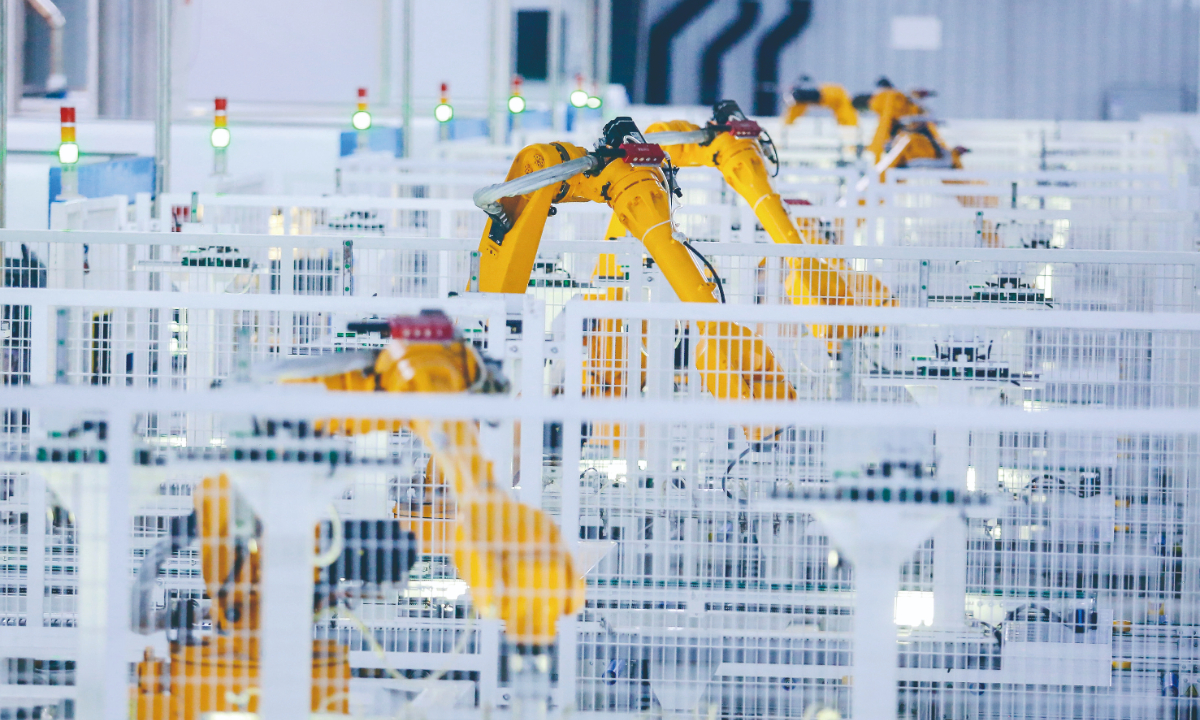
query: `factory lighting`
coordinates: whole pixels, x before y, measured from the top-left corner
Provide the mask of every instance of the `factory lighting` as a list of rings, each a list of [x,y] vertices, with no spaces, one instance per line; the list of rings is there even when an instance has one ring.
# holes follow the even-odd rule
[[[933,592],[907,591],[900,591],[897,595],[895,602],[895,613],[894,620],[897,625],[915,627],[923,625],[929,626],[933,624],[934,610],[934,596]]]

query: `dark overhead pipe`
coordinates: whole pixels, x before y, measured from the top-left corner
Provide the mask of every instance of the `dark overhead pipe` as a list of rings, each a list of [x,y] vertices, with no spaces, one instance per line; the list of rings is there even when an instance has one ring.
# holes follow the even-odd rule
[[[721,87],[721,60],[728,51],[748,34],[755,24],[760,12],[760,3],[756,0],[743,0],[739,5],[739,13],[732,23],[725,27],[706,48],[703,54],[702,61],[700,101],[702,105],[712,105],[716,103]]]
[[[755,72],[754,114],[760,116],[775,115],[778,111],[778,73],[779,57],[784,47],[800,35],[811,19],[813,0],[790,0],[789,12],[771,29],[760,40],[756,53]]]
[[[713,0],[681,0],[677,4],[661,16],[651,27],[649,34],[647,78],[646,83],[645,100],[646,104],[666,104],[670,102],[671,50],[671,43],[678,34],[712,4]]]

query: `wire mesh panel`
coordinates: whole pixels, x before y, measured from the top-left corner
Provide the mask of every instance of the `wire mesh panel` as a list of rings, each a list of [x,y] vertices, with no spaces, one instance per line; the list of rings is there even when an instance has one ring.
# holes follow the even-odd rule
[[[564,310],[561,361],[552,354],[555,379],[566,396],[693,399],[703,397],[767,400],[852,400],[876,403],[924,404],[974,402],[1036,409],[1067,405],[1138,408],[1195,406],[1200,400],[1200,339],[1190,315],[1112,315],[1058,311],[811,308],[708,306],[657,304],[573,302]],[[1151,325],[1170,317],[1179,324]]]
[[[906,207],[964,206],[1067,210],[1179,210],[1185,208],[1184,198],[1169,174],[1068,172],[1010,173],[967,171],[938,171],[902,169],[889,171],[882,191],[888,195],[888,203]]]
[[[62,586],[51,559],[57,532],[65,540],[65,558],[80,553],[82,601],[128,595],[135,630],[147,634],[131,643],[123,614],[104,622],[44,592],[41,638],[59,637],[59,654],[47,653],[42,645],[9,663],[11,678],[62,679],[63,698],[89,691],[109,673],[129,682],[137,717],[157,717],[173,704],[265,710],[279,699],[280,664],[313,690],[290,698],[305,710],[323,703],[359,717],[413,711],[430,701],[447,710],[497,711],[514,704],[528,666],[542,674],[553,708],[619,715],[644,713],[791,718],[831,707],[851,717],[864,684],[869,692],[891,692],[869,676],[861,676],[862,583],[894,587],[871,653],[885,652],[893,679],[896,717],[1154,717],[1188,711],[1195,658],[1187,631],[1196,597],[1185,570],[1196,514],[1188,497],[1200,447],[1193,430],[1137,429],[1148,415],[1031,415],[1019,422],[949,407],[944,414],[870,416],[762,405],[729,407],[720,420],[710,402],[689,408],[539,405],[549,441],[544,505],[563,527],[580,573],[586,572],[586,603],[547,653],[504,643],[514,621],[498,625],[483,610],[457,556],[466,498],[415,426],[397,425],[363,435],[332,434],[328,419],[375,415],[395,406],[336,394],[288,399],[274,392],[269,410],[255,410],[269,396],[141,395],[128,407],[134,437],[115,445],[114,408],[86,410],[96,398],[53,396],[56,418],[24,392],[17,399],[45,418],[31,440],[5,435],[4,477],[15,476],[4,510],[32,506],[29,483],[19,478],[42,476],[44,588]],[[868,508],[896,508],[925,517],[900,537],[880,522],[848,535],[838,518]],[[886,578],[857,551],[857,533],[899,546]],[[511,421],[535,408],[517,404],[493,417],[505,430],[478,446],[491,457],[516,441]],[[204,437],[151,422],[152,415],[189,413],[211,431]],[[130,453],[128,482],[117,482],[112,466],[121,443]],[[37,551],[29,529],[6,527],[6,537],[26,551]],[[88,560],[122,558],[129,573],[96,573]],[[317,590],[281,596],[280,572]],[[104,655],[75,637],[109,637]],[[223,402],[225,411],[187,410],[187,403]],[[206,656],[224,662],[208,676],[198,670]],[[280,537],[310,549],[280,554]],[[114,517],[126,540],[112,541]],[[109,501],[87,504],[107,487]],[[32,586],[33,570],[13,584]],[[292,662],[281,662],[280,648],[290,648]]]
[[[723,716],[800,717],[817,704],[857,717],[849,705],[855,662],[855,609],[861,558],[854,555],[830,505],[884,507],[884,503],[959,502],[929,488],[951,481],[964,493],[988,492],[996,507],[925,529],[934,538],[912,543],[895,568],[893,659],[898,687],[894,712],[899,717],[1079,717],[1150,717],[1187,711],[1193,650],[1171,608],[1191,602],[1183,573],[1186,537],[1194,524],[1173,477],[1194,473],[1195,435],[1060,431],[944,430],[923,434],[924,461],[902,465],[896,428],[871,437],[870,429],[856,424],[856,446],[876,450],[858,458],[865,470],[852,485],[839,471],[842,438],[835,429],[796,425],[736,461],[763,467],[764,484],[730,484],[721,450],[756,428],[709,421],[627,422],[623,434],[603,430],[621,424],[594,417],[565,431],[563,478],[580,478],[564,482],[562,506],[580,514],[580,537],[605,540],[611,548],[589,576],[588,633],[580,633],[581,709],[719,713]],[[614,464],[611,449],[623,444],[640,459]],[[1132,447],[1170,450],[1153,459]],[[871,460],[891,457],[891,482],[882,465]],[[880,540],[903,542],[878,525]]]
[[[407,306],[414,309],[458,308],[457,320],[465,337],[481,348],[506,357],[509,343],[521,341],[519,319],[509,326],[503,303],[453,300],[401,305],[359,301],[357,306],[342,304],[343,310],[304,309],[294,302],[289,310],[281,309],[286,305],[248,299],[235,304],[249,309],[235,310],[212,295],[177,295],[165,302],[155,294],[135,294],[131,304],[86,305],[88,300],[97,301],[99,294],[84,291],[75,303],[65,304],[65,297],[38,297],[36,305],[17,305],[31,315],[35,306],[40,317],[36,332],[31,321],[26,321],[29,334],[39,333],[46,345],[25,341],[19,358],[25,364],[4,376],[12,384],[26,384],[34,368],[50,374],[58,383],[102,386],[198,389],[249,378],[254,364],[295,358],[333,355],[378,347],[382,341],[347,329],[348,324]]]
[[[1068,310],[1190,312],[1197,306],[1199,277],[1195,253],[1112,252],[1074,251],[1052,249],[888,248],[807,245],[801,246],[724,245],[706,244],[698,247],[717,269],[728,301],[739,303],[961,308],[1064,309]]]

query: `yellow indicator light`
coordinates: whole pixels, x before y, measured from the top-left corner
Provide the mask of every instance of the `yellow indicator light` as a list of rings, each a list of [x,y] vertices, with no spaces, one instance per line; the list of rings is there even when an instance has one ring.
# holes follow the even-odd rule
[[[602,99],[596,96],[592,96],[587,98],[586,102],[586,106],[591,109],[599,109],[602,105]]]
[[[580,88],[570,93],[569,100],[571,105],[576,108],[582,108],[587,105],[589,98],[588,94]]]
[[[351,117],[352,125],[355,129],[360,131],[367,130],[371,127],[372,121],[370,113],[365,110],[358,110]]]
[[[230,131],[225,127],[215,127],[211,132],[210,137],[210,141],[213,147],[219,149],[228,147],[230,142],[231,136]]]
[[[450,121],[454,115],[453,107],[447,103],[441,103],[436,106],[434,110],[434,117],[438,122],[443,123]]]
[[[68,165],[75,164],[79,159],[79,149],[77,144],[73,142],[63,142],[58,149],[58,156],[61,164]]]
[[[514,95],[509,98],[507,106],[510,113],[517,114],[524,112],[526,108],[526,102],[522,96],[518,95]]]

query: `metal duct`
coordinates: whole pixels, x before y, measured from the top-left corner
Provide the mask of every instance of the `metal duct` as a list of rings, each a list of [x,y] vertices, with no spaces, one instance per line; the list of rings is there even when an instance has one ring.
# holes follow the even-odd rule
[[[661,16],[652,26],[649,33],[648,58],[645,104],[666,104],[670,102],[671,50],[671,43],[678,34],[712,4],[713,0],[682,0]]]
[[[739,5],[739,12],[736,18],[718,34],[716,38],[705,48],[702,59],[700,99],[701,104],[711,105],[716,102],[721,89],[721,60],[728,51],[748,34],[757,21],[761,8],[760,3],[756,0],[743,0]]]
[[[781,20],[762,37],[757,48],[755,60],[755,79],[754,114],[760,116],[773,115],[778,112],[778,71],[779,57],[784,47],[797,37],[809,23],[812,13],[812,0],[791,0],[789,11]]]

